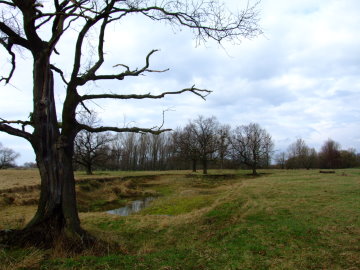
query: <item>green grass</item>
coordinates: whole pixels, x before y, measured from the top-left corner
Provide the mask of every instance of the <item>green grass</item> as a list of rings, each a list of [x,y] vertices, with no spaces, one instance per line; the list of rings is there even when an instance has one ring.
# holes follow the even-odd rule
[[[219,175],[231,174],[231,177],[204,177],[199,174],[167,174],[156,180],[146,181],[142,179],[139,185],[145,189],[154,190],[161,196],[148,207],[139,213],[128,217],[119,217],[98,213],[84,214],[81,218],[84,227],[92,233],[103,239],[122,244],[118,252],[113,251],[105,256],[90,256],[86,254],[70,257],[45,256],[46,251],[37,256],[39,269],[360,269],[360,169],[338,170],[335,174],[321,174],[316,170],[281,170],[263,171],[260,177],[249,177],[246,171],[234,171],[210,172]],[[23,265],[31,252],[26,250],[4,250],[0,255],[0,259],[13,265]]]

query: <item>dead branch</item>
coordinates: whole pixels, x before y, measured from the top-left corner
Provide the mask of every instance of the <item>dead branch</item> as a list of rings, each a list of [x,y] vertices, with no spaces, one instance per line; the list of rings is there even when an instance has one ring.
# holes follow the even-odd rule
[[[186,88],[178,91],[168,92],[164,92],[158,95],[153,95],[149,93],[147,94],[142,95],[132,94],[128,95],[108,94],[86,95],[81,96],[80,98],[82,101],[96,99],[103,99],[107,98],[116,99],[160,99],[166,96],[167,95],[174,95],[181,94],[187,92],[193,93],[194,94],[200,97],[205,100],[206,97],[212,92],[211,90],[194,88],[196,87],[194,86],[190,87],[192,88]]]
[[[6,49],[8,53],[11,57],[11,68],[7,77],[0,77],[0,82],[3,81],[5,81],[6,84],[9,83],[15,71],[16,67],[16,57],[15,53],[11,50],[12,46],[8,44],[2,39],[0,39],[0,44]]]
[[[131,76],[138,76],[146,72],[153,73],[155,72],[160,73],[168,71],[170,69],[161,70],[157,70],[149,69],[150,63],[150,58],[154,53],[160,51],[158,50],[153,50],[148,53],[146,57],[145,64],[142,68],[138,69],[132,70],[126,65],[122,64],[118,64],[113,67],[117,67],[120,66],[125,68],[126,70],[123,72],[117,74],[105,75],[95,75],[95,71],[100,67],[104,60],[103,55],[103,48],[99,46],[99,61],[84,75],[80,78],[78,80],[78,85],[84,85],[85,83],[89,81],[106,80],[122,80],[126,77]]]
[[[97,133],[102,132],[110,131],[115,132],[124,132],[143,133],[149,133],[157,135],[164,132],[169,131],[171,131],[171,129],[161,129],[155,128],[157,129],[151,128],[141,128],[135,127],[123,128],[113,127],[107,126],[93,127],[83,124],[78,124],[79,129]]]
[[[68,85],[68,83],[65,78],[62,70],[51,64],[50,67],[50,68],[59,74],[63,82],[67,85]]]

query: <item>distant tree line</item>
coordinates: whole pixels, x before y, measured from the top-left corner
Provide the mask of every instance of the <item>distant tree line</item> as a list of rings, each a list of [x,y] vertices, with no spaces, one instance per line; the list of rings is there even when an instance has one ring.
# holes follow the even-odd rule
[[[274,145],[270,136],[265,129],[254,123],[237,127],[233,129],[228,125],[220,124],[216,117],[208,117],[201,116],[189,122],[185,127],[180,127],[171,132],[163,133],[159,135],[132,133],[122,133],[114,135],[107,133],[93,134],[87,131],[80,132],[75,141],[75,154],[74,158],[77,168],[84,169],[89,175],[94,170],[157,170],[190,169],[196,171],[201,168],[206,175],[208,168],[250,168],[255,175],[258,168],[266,168],[270,166]]]
[[[326,140],[318,153],[314,148],[309,147],[303,139],[299,138],[289,146],[286,152],[281,152],[275,155],[275,163],[278,168],[287,169],[311,169],[315,168],[330,169],[351,168],[360,166],[360,154],[356,153],[356,150],[352,148],[345,150],[341,149],[340,144],[331,139]]]
[[[191,120],[183,127],[178,127],[174,131],[159,134],[123,133],[113,134],[109,132],[99,133],[92,133],[86,130],[79,132],[75,140],[74,159],[74,168],[80,170],[85,170],[87,174],[92,174],[94,170],[173,170],[190,169],[194,172],[201,169],[205,175],[209,169],[251,169],[253,174],[257,174],[257,169],[273,167],[283,169],[312,169],[316,168],[331,169],[348,168],[360,166],[360,154],[357,154],[355,149],[342,150],[339,143],[329,139],[325,141],[319,152],[308,146],[304,140],[300,138],[289,145],[286,151],[275,153],[273,140],[270,134],[258,124],[252,123],[245,125],[240,125],[233,128],[229,125],[221,124],[215,116],[209,117],[199,116],[195,119]],[[15,159],[20,155],[11,149],[4,147],[0,144],[0,169],[15,167]],[[82,118],[90,126],[96,126],[99,122],[95,113],[91,118]],[[23,167],[35,168],[37,164],[26,162]]]
[[[92,134],[86,131],[80,132],[76,139],[75,148],[75,161],[78,169],[84,169],[89,175],[94,170],[159,170],[190,169],[194,171],[201,169],[205,175],[208,169],[232,169],[236,168],[251,169],[253,174],[257,174],[257,169],[272,167],[286,169],[297,169],[302,168],[306,169],[319,168],[329,169],[346,168],[360,166],[360,156],[355,149],[342,150],[340,144],[330,139],[325,141],[319,152],[307,145],[303,139],[298,139],[288,146],[287,151],[275,153],[273,140],[270,134],[258,124],[254,123],[233,127],[220,123],[215,116],[209,117],[199,116],[195,119],[191,120],[183,127],[178,127],[173,131],[158,135],[133,133],[121,133],[114,136],[110,133],[104,133]]]

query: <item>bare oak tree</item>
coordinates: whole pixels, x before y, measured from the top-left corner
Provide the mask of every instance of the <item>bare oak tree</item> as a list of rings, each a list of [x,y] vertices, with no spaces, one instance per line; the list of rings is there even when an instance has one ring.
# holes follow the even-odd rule
[[[218,120],[214,116],[206,118],[200,115],[194,120],[187,125],[187,127],[190,132],[190,137],[194,138],[193,143],[194,143],[193,147],[197,150],[198,157],[202,164],[203,174],[207,174],[208,170],[208,162],[216,157],[214,155],[218,149],[219,143],[219,124]]]
[[[33,108],[29,119],[25,120],[0,119],[0,131],[23,138],[31,143],[34,150],[41,177],[41,193],[36,214],[24,229],[0,233],[0,241],[10,244],[30,244],[51,246],[56,239],[64,239],[64,242],[81,247],[93,243],[94,239],[81,228],[76,203],[75,184],[73,170],[74,139],[79,131],[84,130],[91,132],[130,132],[159,134],[167,129],[153,128],[105,126],[93,127],[77,122],[76,113],[79,105],[86,109],[86,102],[102,99],[128,100],[133,99],[159,99],[169,95],[175,95],[188,92],[204,98],[210,91],[193,86],[172,92],[166,91],[159,94],[122,94],[115,90],[96,94],[81,94],[79,90],[93,82],[97,83],[110,80],[120,81],[152,72],[163,71],[150,69],[150,59],[157,50],[150,51],[145,57],[144,66],[134,69],[123,63],[119,63],[113,73],[104,74],[105,66],[105,43],[106,31],[110,25],[114,29],[126,17],[130,15],[144,16],[149,19],[158,22],[164,22],[177,27],[190,28],[199,42],[211,39],[221,42],[225,40],[238,40],[242,38],[250,38],[260,33],[256,5],[247,7],[239,13],[231,13],[215,0],[166,0],[162,1],[152,0],[51,0],[47,1],[35,0],[0,0],[0,46],[8,54],[9,70],[0,77],[1,82],[10,83],[16,68],[16,59],[22,55],[22,51],[29,52],[32,58],[32,78]],[[68,65],[70,73],[55,64],[53,60],[54,54],[65,53],[58,50],[69,32],[74,36],[74,43],[66,46],[73,46],[72,55],[61,55],[72,62]],[[62,108],[56,108],[55,93],[54,74],[58,75],[66,88]],[[85,48],[86,39],[90,32],[95,50],[90,62],[84,60],[89,53]]]
[[[243,125],[235,128],[230,139],[231,141],[232,155],[235,160],[246,165],[252,169],[252,172],[255,176],[257,173],[256,169],[262,166],[267,166],[273,150],[274,145],[270,136],[265,129],[261,128],[259,124],[253,123],[248,124],[250,125]]]
[[[178,129],[174,132],[173,137],[173,141],[178,154],[184,159],[192,161],[192,168],[193,172],[196,172],[197,167],[197,163],[199,160],[202,164],[203,173],[207,174],[209,160],[215,159],[215,153],[219,148],[219,139],[220,135],[219,128],[219,124],[218,120],[214,117],[205,118],[204,116],[198,116],[195,120],[191,120],[183,129]]]
[[[13,149],[7,147],[3,147],[3,146],[0,142],[0,169],[4,169],[16,166],[15,164],[15,160],[20,156],[20,154],[15,152]]]
[[[340,150],[341,148],[339,143],[329,138],[330,139],[326,140],[321,148],[319,155],[320,163],[320,167],[326,169],[334,169],[339,168],[341,163],[340,160]]]
[[[172,139],[174,146],[175,151],[177,155],[179,155],[180,158],[191,161],[192,172],[196,172],[197,170],[197,164],[199,160],[199,153],[195,136],[195,134],[191,132],[191,129],[189,125],[188,125],[183,128],[184,129],[178,128],[176,129],[172,135]]]
[[[90,132],[86,130],[81,130],[77,135],[75,139],[74,146],[74,162],[81,165],[85,170],[87,175],[92,175],[94,166],[98,165],[105,162],[108,158],[107,147],[112,140],[113,140],[113,136],[109,132],[101,133],[96,133]],[[98,124],[99,120],[98,120],[95,112],[91,112],[88,116],[87,112],[83,112],[81,117],[79,118],[79,122],[85,124],[89,126],[94,127]]]
[[[289,145],[288,150],[288,158],[286,161],[286,167],[289,169],[298,169],[303,168],[308,169],[313,168],[317,166],[317,159],[318,159],[316,150],[314,148],[310,148],[303,139],[299,138],[296,141]]]

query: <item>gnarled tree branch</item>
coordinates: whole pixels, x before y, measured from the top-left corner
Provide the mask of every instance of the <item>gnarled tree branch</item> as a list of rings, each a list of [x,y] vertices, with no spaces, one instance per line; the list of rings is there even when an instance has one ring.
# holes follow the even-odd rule
[[[9,83],[15,71],[16,67],[16,56],[14,52],[11,49],[12,46],[6,43],[4,40],[0,39],[0,43],[7,51],[11,57],[11,68],[7,77],[0,77],[0,82],[3,81],[5,81],[6,84]]]
[[[30,45],[28,41],[24,38],[22,37],[18,34],[10,27],[3,22],[0,21],[0,31],[6,35],[8,40],[8,44],[15,44],[23,47],[27,49],[30,49]]]
[[[26,123],[26,120],[25,122],[21,121],[0,121],[0,131],[2,131],[14,136],[21,137],[29,141],[30,143],[32,140],[32,135],[24,130],[24,126],[26,126],[22,123]],[[18,129],[11,126],[8,124],[21,124],[23,125],[23,130]]]
[[[59,74],[63,82],[67,85],[68,85],[68,83],[65,78],[62,70],[51,64],[50,67],[50,68]]]
[[[167,129],[147,128],[140,128],[136,127],[124,128],[112,127],[108,126],[92,127],[89,126],[84,124],[78,124],[79,129],[81,130],[85,130],[91,132],[96,132],[96,133],[109,131],[116,132],[124,132],[143,133],[149,133],[157,135],[163,132],[170,131],[171,131],[171,129]]]
[[[194,94],[200,97],[205,100],[206,96],[208,95],[212,92],[211,90],[194,88],[196,87],[194,86],[190,87],[192,88],[186,88],[178,91],[168,92],[164,92],[158,95],[153,95],[149,93],[147,94],[142,95],[132,94],[128,95],[108,94],[86,95],[84,95],[80,97],[82,101],[96,99],[104,99],[108,98],[115,99],[160,99],[166,96],[167,95],[175,95],[185,93],[185,92],[189,92]]]
[[[4,4],[8,5],[12,7],[16,7],[14,6],[16,5],[10,2],[1,0],[0,3],[0,4]]]
[[[102,59],[101,61],[100,61],[89,70],[86,74],[79,78],[78,79],[78,85],[83,85],[89,81],[106,80],[122,80],[126,77],[130,77],[131,76],[135,77],[140,75],[146,72],[153,73],[153,72],[160,73],[168,71],[170,69],[161,70],[157,70],[149,69],[150,65],[150,57],[156,52],[160,50],[151,50],[146,57],[145,64],[142,68],[138,69],[132,70],[126,65],[122,64],[118,64],[113,67],[117,67],[120,66],[125,68],[126,70],[123,72],[117,74],[101,75],[95,75],[95,71],[99,68],[103,61],[103,57],[102,53],[100,58]]]

